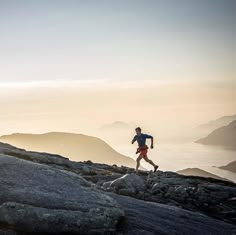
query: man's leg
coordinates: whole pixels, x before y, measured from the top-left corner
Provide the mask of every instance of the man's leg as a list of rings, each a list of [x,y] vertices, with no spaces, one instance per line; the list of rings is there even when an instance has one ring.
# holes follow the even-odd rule
[[[143,157],[143,156],[141,153],[138,158],[136,160],[137,164],[136,165],[136,173],[138,173],[138,169],[140,165],[140,162]]]
[[[159,165],[154,164],[152,160],[148,159],[147,155],[146,157],[145,155],[144,160],[150,164],[154,167],[154,172],[157,170],[158,166]]]

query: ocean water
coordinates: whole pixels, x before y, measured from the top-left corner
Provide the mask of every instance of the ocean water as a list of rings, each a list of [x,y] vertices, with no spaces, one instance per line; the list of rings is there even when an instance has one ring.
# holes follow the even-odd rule
[[[160,170],[165,171],[176,171],[181,170],[187,168],[199,168],[208,172],[230,180],[236,183],[236,174],[217,168],[217,167],[225,165],[233,161],[236,161],[236,151],[231,149],[226,149],[221,147],[211,146],[207,146],[195,143],[180,143],[176,144],[170,143],[159,143],[154,146],[154,149],[149,149],[148,157],[152,160],[158,165]],[[116,150],[125,155],[136,159],[137,155],[135,154],[136,146],[132,145],[126,145],[114,147]],[[154,168],[143,160],[141,162],[142,166],[149,170]]]

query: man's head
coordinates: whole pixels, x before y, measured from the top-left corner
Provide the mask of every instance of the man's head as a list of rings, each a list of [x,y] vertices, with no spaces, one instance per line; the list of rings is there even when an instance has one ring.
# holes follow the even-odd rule
[[[139,135],[141,134],[141,128],[139,127],[138,126],[135,130],[138,136]]]

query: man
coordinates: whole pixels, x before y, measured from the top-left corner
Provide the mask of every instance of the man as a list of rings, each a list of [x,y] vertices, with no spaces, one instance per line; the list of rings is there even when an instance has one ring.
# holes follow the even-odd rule
[[[153,143],[153,137],[150,135],[145,134],[141,133],[141,128],[139,127],[138,126],[135,130],[137,135],[135,135],[132,141],[132,143],[133,145],[136,140],[138,142],[138,146],[139,146],[136,153],[140,153],[136,161],[137,161],[136,169],[136,173],[138,173],[138,169],[140,165],[140,162],[142,158],[147,162],[151,164],[154,168],[154,171],[155,173],[158,168],[158,165],[154,164],[152,160],[148,159],[147,154],[148,150],[148,146],[146,144],[146,139],[151,139],[151,144],[150,148],[152,149],[154,148]]]

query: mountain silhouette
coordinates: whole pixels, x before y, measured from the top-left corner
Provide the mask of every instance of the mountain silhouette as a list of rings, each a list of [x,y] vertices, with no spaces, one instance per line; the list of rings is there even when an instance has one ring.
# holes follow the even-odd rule
[[[228,164],[224,166],[220,166],[219,168],[225,170],[235,173],[236,173],[236,161],[232,161],[234,162],[231,162]]]
[[[17,133],[9,135],[5,135],[0,137],[0,141],[14,145],[18,147],[28,149],[26,150],[41,151],[50,153],[59,154],[65,156],[72,160],[81,161],[91,160],[93,162],[110,164],[123,165],[131,167],[135,167],[136,163],[132,158],[125,156],[121,154],[116,151],[104,141],[98,138],[81,134],[58,132],[49,132],[51,133],[39,134],[29,134]]]
[[[205,177],[209,178],[208,177],[217,179],[222,180],[228,180],[226,179],[225,179],[216,175],[203,170],[198,168],[188,168],[181,170],[177,171],[178,174],[189,176],[196,176]]]
[[[202,124],[197,127],[199,129],[204,129],[208,131],[212,131],[220,127],[225,126],[232,122],[232,121],[236,120],[236,114],[234,115],[224,116],[219,118],[215,120],[212,120],[207,123]]]
[[[229,124],[229,125],[221,127],[217,129],[210,133],[207,137],[197,140],[196,143],[200,143],[206,145],[217,145],[221,146],[230,147],[236,148],[236,120],[235,120]]]

